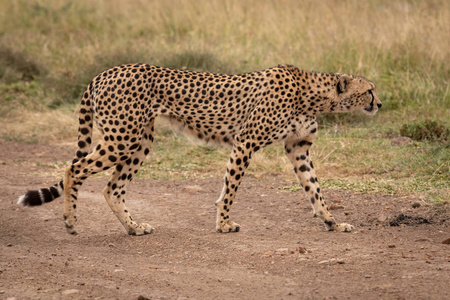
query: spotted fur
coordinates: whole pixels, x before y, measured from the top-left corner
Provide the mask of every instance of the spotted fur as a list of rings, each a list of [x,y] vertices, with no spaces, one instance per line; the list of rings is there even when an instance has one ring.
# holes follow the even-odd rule
[[[241,226],[230,219],[230,210],[241,181],[254,153],[265,146],[277,142],[285,142],[285,152],[314,209],[314,214],[322,220],[328,230],[351,232],[352,225],[337,222],[329,212],[321,192],[309,152],[317,132],[316,114],[327,112],[343,112],[360,110],[368,114],[375,114],[381,103],[375,91],[375,85],[365,78],[342,74],[308,72],[286,65],[247,74],[229,75],[186,71],[141,64],[116,66],[102,73],[92,80],[82,98],[79,116],[78,149],[71,165],[66,169],[63,181],[48,189],[29,191],[18,200],[21,205],[39,205],[51,201],[61,195],[64,187],[65,208],[64,217],[67,230],[71,233],[75,233],[77,202],[79,188],[90,175],[112,168],[115,170],[103,192],[107,202],[129,234],[140,235],[153,232],[153,227],[144,223],[138,224],[132,218],[125,205],[126,185],[131,181],[151,149],[154,133],[154,121],[157,116],[167,117],[180,123],[200,139],[231,144],[232,150],[226,169],[222,192],[216,203],[217,209],[216,229],[220,232],[238,232]],[[95,148],[91,149],[92,130],[94,121],[103,135]]]

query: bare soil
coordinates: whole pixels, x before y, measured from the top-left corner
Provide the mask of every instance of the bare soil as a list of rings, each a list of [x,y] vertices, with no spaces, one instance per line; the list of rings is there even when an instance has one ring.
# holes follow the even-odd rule
[[[157,229],[153,234],[144,236],[128,236],[105,202],[101,193],[107,179],[100,176],[90,178],[80,190],[78,235],[67,234],[62,221],[63,208],[62,198],[40,207],[19,207],[15,202],[26,190],[49,186],[61,179],[52,175],[55,171],[54,161],[69,161],[75,152],[72,146],[31,145],[11,142],[0,142],[0,183],[3,190],[0,199],[0,299],[269,299],[450,299],[450,245],[442,243],[450,237],[450,213],[448,205],[431,205],[411,196],[371,195],[339,190],[325,190],[324,194],[337,220],[356,225],[353,233],[328,232],[318,219],[312,217],[312,209],[302,194],[278,189],[291,184],[275,176],[260,178],[245,177],[231,213],[232,219],[243,226],[239,233],[221,234],[215,232],[215,202],[221,191],[222,179],[215,178],[192,181],[170,181],[138,179],[131,183],[128,190],[128,206],[135,220],[148,222]],[[202,188],[186,188],[195,184]]]

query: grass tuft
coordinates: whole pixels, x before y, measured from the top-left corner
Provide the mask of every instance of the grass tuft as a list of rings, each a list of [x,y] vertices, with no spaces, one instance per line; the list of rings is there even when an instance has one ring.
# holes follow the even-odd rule
[[[9,48],[5,46],[0,44],[0,81],[1,81],[7,84],[14,83],[21,81],[30,81],[41,74],[45,73],[45,69],[39,64],[28,58],[21,52],[16,52]]]
[[[408,124],[403,124],[400,130],[400,134],[403,136],[409,137],[414,140],[419,141],[428,141],[433,142],[440,141],[444,142],[450,140],[450,129],[446,127],[438,121],[425,120],[414,123]]]

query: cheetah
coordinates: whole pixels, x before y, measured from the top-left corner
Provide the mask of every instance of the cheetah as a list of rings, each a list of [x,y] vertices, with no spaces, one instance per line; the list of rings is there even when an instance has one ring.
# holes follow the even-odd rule
[[[266,146],[276,142],[284,142],[285,153],[292,164],[294,172],[312,205],[314,215],[324,223],[326,229],[331,231],[350,232],[354,226],[344,223],[338,223],[330,213],[322,194],[309,152],[318,131],[316,115],[329,112],[346,112],[358,110],[373,116],[382,105],[375,91],[375,84],[364,77],[335,73],[322,73],[305,71],[291,65],[282,65],[261,71],[237,75],[231,75],[181,70],[143,64],[129,64],[114,67],[99,74],[89,84],[82,98],[79,113],[78,148],[71,164],[65,170],[64,178],[52,187],[29,191],[18,199],[18,204],[26,206],[36,206],[52,201],[64,193],[64,218],[67,231],[72,234],[76,234],[78,190],[89,176],[114,167],[111,177],[103,191],[103,196],[129,235],[142,235],[152,233],[155,229],[147,223],[138,224],[134,221],[125,204],[126,185],[132,180],[152,148],[155,117],[162,116],[181,123],[189,132],[206,141],[231,144],[232,148],[226,169],[222,191],[216,203],[217,209],[216,230],[221,233],[238,232],[241,226],[230,219],[230,210],[243,177],[254,153]],[[102,135],[95,148],[90,149],[94,120]]]

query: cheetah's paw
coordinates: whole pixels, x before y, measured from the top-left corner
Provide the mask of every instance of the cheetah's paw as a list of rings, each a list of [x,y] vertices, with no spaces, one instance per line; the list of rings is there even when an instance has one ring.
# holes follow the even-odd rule
[[[129,235],[143,235],[152,233],[155,229],[151,226],[150,225],[145,223],[142,223],[135,228],[129,229],[128,232]]]
[[[354,228],[354,226],[346,223],[339,223],[341,224],[336,224],[332,226],[329,230],[331,231],[346,232],[351,232]]]
[[[217,232],[221,233],[238,232],[240,231],[240,225],[232,221],[227,221],[223,224],[218,224],[216,227]]]
[[[67,232],[73,235],[76,235],[77,233],[77,231],[75,227],[76,227],[75,224],[76,226],[76,221],[74,221],[70,222],[66,217],[65,220],[65,225]]]

